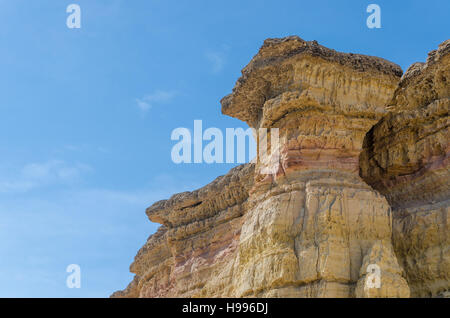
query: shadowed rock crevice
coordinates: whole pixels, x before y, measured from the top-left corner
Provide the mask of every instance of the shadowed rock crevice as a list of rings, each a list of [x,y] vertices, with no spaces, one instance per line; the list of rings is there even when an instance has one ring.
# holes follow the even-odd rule
[[[418,297],[439,296],[447,294],[450,290],[450,234],[449,230],[450,176],[449,167],[450,133],[449,129],[450,87],[448,80],[450,76],[450,39],[441,44],[437,50],[430,52],[426,63],[414,63],[403,76],[390,103],[389,112],[374,126],[366,137],[360,160],[360,172],[365,181],[383,194],[393,208],[394,223],[393,228],[393,240],[395,251],[406,272],[412,295]]]

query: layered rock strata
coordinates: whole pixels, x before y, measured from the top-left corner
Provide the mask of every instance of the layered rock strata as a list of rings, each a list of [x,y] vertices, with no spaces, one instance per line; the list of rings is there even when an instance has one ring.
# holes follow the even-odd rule
[[[450,39],[440,45],[439,49],[431,52],[426,63],[414,63],[403,76],[390,104],[389,113],[369,131],[364,144],[364,150],[361,156],[361,174],[364,180],[384,195],[393,209],[393,240],[396,253],[406,272],[412,295],[418,297],[447,295],[450,291],[450,233],[449,229],[450,177],[449,163],[450,137],[449,125],[450,91]]]
[[[222,100],[222,113],[246,121],[253,128],[279,128],[279,134],[277,170],[272,174],[263,173],[267,163],[262,161],[238,167],[198,191],[179,194],[166,201],[158,202],[147,210],[150,220],[163,224],[139,252],[130,269],[137,276],[125,291],[114,293],[114,297],[408,297],[410,293],[404,272],[395,255],[392,240],[393,219],[388,200],[359,177],[359,158],[365,135],[384,115],[403,73],[398,66],[380,58],[354,54],[341,53],[325,48],[314,41],[308,42],[296,37],[266,40],[259,52],[245,68],[232,93]],[[373,276],[369,269],[378,269],[379,286],[371,285]]]
[[[255,168],[255,182],[250,199],[255,202],[245,215],[239,242],[239,257],[236,261],[234,296],[286,297],[408,297],[409,290],[393,251],[391,242],[392,222],[390,208],[386,200],[369,186],[359,177],[358,160],[365,134],[381,118],[403,72],[397,65],[376,57],[339,53],[321,46],[316,42],[306,42],[296,36],[282,39],[268,39],[244,71],[232,93],[221,101],[223,113],[245,121],[253,128],[278,128],[280,137],[279,148],[280,153],[279,170],[273,175],[260,174],[265,162],[258,163]],[[375,291],[357,287],[358,283],[365,285],[368,265],[375,261],[381,272],[381,287]]]
[[[145,211],[151,221],[163,224],[156,233],[149,237],[148,241],[139,251],[129,270],[136,275],[133,281],[126,290],[114,293],[113,297],[218,297],[232,294],[233,263],[236,258],[240,232],[244,214],[247,209],[249,192],[253,184],[254,165],[249,164],[235,167],[226,175],[218,178],[210,184],[196,191],[177,194],[168,200],[159,201]]]

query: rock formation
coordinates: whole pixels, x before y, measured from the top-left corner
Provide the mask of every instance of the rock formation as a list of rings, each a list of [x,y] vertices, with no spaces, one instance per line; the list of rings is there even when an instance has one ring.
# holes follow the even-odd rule
[[[231,94],[222,100],[222,113],[246,121],[251,128],[279,128],[277,170],[272,174],[264,173],[269,161],[261,160],[237,167],[205,187],[193,192],[177,194],[168,200],[157,202],[146,211],[150,220],[163,224],[138,253],[131,267],[136,279],[123,291],[117,292],[112,297],[410,297],[410,285],[414,295],[424,295],[416,285],[422,282],[439,289],[434,294],[448,290],[448,254],[444,244],[448,237],[446,212],[448,208],[447,159],[442,153],[448,153],[445,108],[441,100],[448,90],[444,65],[446,48],[433,52],[427,65],[416,65],[403,76],[400,67],[381,58],[337,52],[296,36],[280,39],[267,39],[258,53],[244,69]],[[411,153],[427,149],[426,161],[422,156],[414,165],[412,160],[391,163],[386,132],[397,115],[385,115],[395,93],[394,102],[409,111],[395,120],[400,135],[404,136],[398,123],[408,122],[422,111],[429,117],[423,133],[410,140]],[[412,206],[423,210],[423,216],[413,215],[402,203],[407,196]],[[425,167],[437,190],[433,191],[430,182],[423,181],[424,174],[413,169]],[[403,177],[408,168],[413,171],[418,189]],[[380,155],[384,160],[378,170],[371,168]],[[424,202],[441,205],[429,208],[412,202]],[[434,82],[420,84],[423,78],[433,78]],[[427,242],[418,243],[423,238],[416,235],[427,235]],[[418,110],[425,103],[436,106]],[[270,144],[277,145],[269,130]],[[408,191],[421,194],[422,200],[415,194],[408,197]],[[433,93],[426,90],[431,84],[435,87]],[[421,88],[424,95],[414,97]],[[359,159],[365,139],[365,150]],[[410,273],[420,267],[421,273]],[[434,258],[440,251],[441,259]]]
[[[438,50],[431,52],[426,63],[415,63],[404,74],[389,107],[389,113],[367,134],[361,159],[361,174],[364,180],[386,197],[393,210],[393,241],[396,254],[407,275],[407,279],[413,296],[420,297],[443,295],[450,290],[450,217],[449,213],[450,187],[449,155],[450,145],[449,117],[450,101],[450,39],[439,46]]]
[[[156,234],[152,235],[138,253],[129,270],[137,275],[134,280],[125,291],[117,293],[113,296],[124,297],[185,297],[220,296],[231,295],[232,291],[231,280],[233,276],[232,270],[239,242],[239,236],[244,214],[247,209],[249,193],[253,183],[254,165],[243,165],[233,169],[226,175],[218,178],[213,182],[205,187],[196,191],[174,195],[170,200],[157,202],[146,211],[151,221],[162,224]]]

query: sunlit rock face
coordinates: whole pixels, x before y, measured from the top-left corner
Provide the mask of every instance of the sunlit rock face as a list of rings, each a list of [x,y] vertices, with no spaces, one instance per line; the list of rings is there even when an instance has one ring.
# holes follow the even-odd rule
[[[221,101],[223,113],[245,121],[253,128],[278,128],[280,137],[279,147],[280,151],[279,169],[273,176],[260,173],[265,163],[257,163],[255,169],[255,181],[249,201],[252,202],[245,214],[240,236],[233,280],[234,296],[292,297],[408,297],[409,290],[392,248],[392,218],[389,205],[384,197],[375,191],[359,177],[359,156],[365,134],[380,119],[398,84],[402,71],[398,66],[380,58],[336,52],[321,46],[316,42],[306,42],[296,36],[282,39],[268,39],[244,71],[232,93]],[[370,261],[380,267],[382,287],[375,291],[363,288]]]
[[[233,295],[232,281],[233,274],[233,268],[237,254],[240,233],[244,217],[248,204],[249,192],[253,184],[254,165],[248,164],[234,168],[226,175],[218,178],[210,184],[196,191],[177,194],[168,200],[158,202],[146,210],[151,221],[162,224],[156,234],[152,235],[138,253],[130,268],[131,272],[136,274],[134,281],[123,291],[114,293],[113,297],[215,297]]]
[[[340,53],[326,48],[313,41],[308,43],[297,37],[266,40],[259,52],[244,69],[231,94],[222,100],[222,113],[245,121],[252,128],[279,128],[279,134],[277,170],[272,174],[263,173],[268,163],[260,161],[237,167],[205,187],[193,192],[177,194],[168,200],[156,203],[146,211],[151,221],[163,224],[157,233],[151,236],[136,257],[130,269],[137,276],[124,291],[115,293],[113,297],[410,297],[410,284],[414,295],[423,295],[416,286],[436,286],[449,278],[429,279],[446,272],[442,267],[433,268],[434,263],[423,263],[422,273],[411,274],[429,255],[433,260],[440,250],[442,261],[447,257],[443,236],[448,235],[446,211],[435,205],[448,197],[447,167],[442,158],[442,148],[448,153],[448,134],[429,141],[433,146],[415,146],[429,138],[441,123],[437,106],[424,111],[430,121],[413,131],[429,130],[409,144],[405,138],[402,144],[431,152],[415,164],[420,167],[426,162],[434,163],[426,169],[434,171],[434,188],[421,179],[425,174],[419,173],[409,179],[403,179],[409,161],[392,164],[395,168],[389,173],[390,155],[385,161],[388,166],[375,167],[372,159],[385,154],[395,142],[383,129],[377,134],[377,127],[384,127],[383,121],[397,115],[389,114],[387,106],[397,102],[408,106],[404,118],[390,128],[392,133],[423,108],[412,107],[411,100],[432,104],[448,89],[443,76],[433,93],[413,83],[415,77],[430,73],[431,66],[417,65],[401,79],[402,71],[397,65],[377,57]],[[432,208],[416,205],[424,212],[413,212],[406,204],[420,201],[420,195]],[[369,268],[379,268],[379,285],[372,288]],[[443,49],[432,54],[436,65],[441,63]],[[426,183],[426,191],[414,190]],[[365,138],[365,150],[359,159]]]
[[[450,236],[449,225],[450,177],[449,164],[450,134],[449,130],[450,82],[450,39],[439,46],[438,50],[430,52],[426,63],[415,63],[405,72],[390,104],[389,113],[367,134],[361,159],[361,174],[366,182],[385,195],[393,210],[393,240],[396,254],[407,275],[407,279],[413,296],[419,297],[448,295],[450,291]]]

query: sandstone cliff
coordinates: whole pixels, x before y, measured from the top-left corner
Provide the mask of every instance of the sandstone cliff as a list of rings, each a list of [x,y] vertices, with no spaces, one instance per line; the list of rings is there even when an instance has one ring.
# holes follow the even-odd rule
[[[448,162],[442,159],[442,150],[448,152],[448,131],[442,130],[448,117],[441,100],[448,90],[445,72],[447,45],[432,54],[427,65],[416,65],[401,78],[402,72],[398,66],[381,58],[336,52],[314,42],[307,42],[295,36],[281,39],[267,39],[258,53],[244,69],[231,94],[222,100],[222,113],[246,121],[253,128],[279,128],[279,170],[270,175],[262,173],[267,163],[261,161],[237,167],[205,187],[193,192],[178,194],[167,200],[156,203],[146,211],[151,221],[162,224],[158,232],[150,237],[130,267],[136,278],[124,291],[116,292],[112,297],[410,297],[410,284],[414,295],[424,295],[417,286],[421,283],[440,287],[430,295],[448,290],[448,237],[446,213],[448,209]],[[412,152],[422,149],[416,144],[429,137],[429,161],[419,160],[416,166],[423,167],[425,162],[434,163],[430,171],[436,190],[421,181],[416,192],[427,198],[426,204],[442,204],[431,208],[415,205],[424,211],[420,221],[416,213],[407,220],[405,206],[394,203],[407,197],[412,202],[420,201],[416,195],[408,196],[408,190],[398,191],[392,177],[403,180],[405,160],[388,173],[382,166],[378,173],[371,168],[377,153],[385,157],[388,136],[370,127],[381,127],[390,115],[385,115],[392,100],[410,111],[402,120],[410,120],[411,114],[426,103],[439,105],[423,111],[430,115],[426,131],[412,142]],[[373,289],[368,283],[374,265],[379,271],[380,285]],[[416,97],[421,81],[434,85],[435,91],[430,93],[425,86],[423,95]],[[429,255],[435,269],[425,262],[421,273],[414,272],[424,259]],[[431,84],[421,78],[434,77],[435,68],[442,71]],[[429,235],[430,243],[417,244],[423,234]],[[426,244],[432,244],[432,252],[427,251]],[[359,160],[365,138],[365,150]],[[443,255],[437,260],[435,253]],[[415,187],[406,181],[407,187]]]
[[[366,182],[385,195],[393,210],[394,221],[393,226],[393,239],[395,251],[401,264],[406,271],[407,279],[413,295],[419,297],[443,295],[450,290],[450,224],[449,211],[450,189],[449,154],[450,146],[449,140],[450,72],[450,39],[440,45],[438,50],[431,52],[426,63],[417,63],[412,65],[403,76],[389,107],[390,112],[368,133],[364,145],[364,151],[361,156],[361,174]]]

